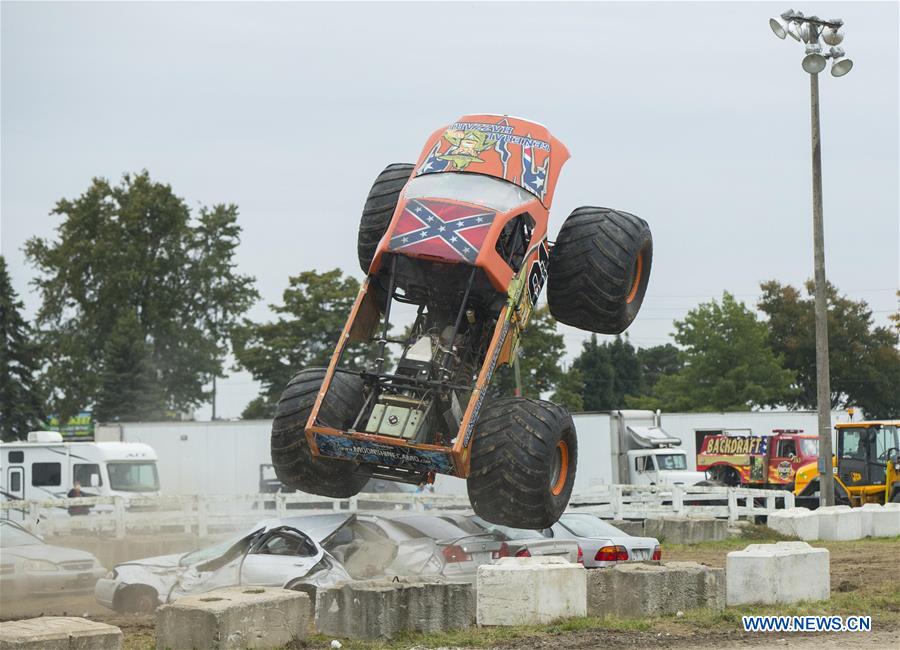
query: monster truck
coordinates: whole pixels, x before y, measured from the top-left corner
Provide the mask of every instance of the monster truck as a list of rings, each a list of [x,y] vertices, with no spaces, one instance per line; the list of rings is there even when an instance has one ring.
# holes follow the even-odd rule
[[[623,332],[637,315],[647,288],[652,258],[652,238],[647,222],[631,214],[607,208],[579,207],[566,219],[554,244],[548,242],[549,213],[559,172],[569,156],[567,148],[540,124],[510,116],[468,115],[432,133],[416,164],[392,164],[378,175],[367,198],[359,226],[358,259],[366,277],[327,368],[303,368],[287,385],[277,407],[271,438],[272,460],[280,482],[308,493],[344,498],[357,494],[370,477],[419,484],[444,474],[465,479],[473,510],[488,522],[534,530],[554,524],[569,502],[577,463],[577,441],[573,420],[564,408],[538,398],[488,396],[491,378],[498,367],[515,359],[520,338],[546,280],[550,312],[561,323],[606,335]],[[412,322],[398,335],[391,320],[399,304]],[[359,364],[359,347],[369,351],[369,363]]]

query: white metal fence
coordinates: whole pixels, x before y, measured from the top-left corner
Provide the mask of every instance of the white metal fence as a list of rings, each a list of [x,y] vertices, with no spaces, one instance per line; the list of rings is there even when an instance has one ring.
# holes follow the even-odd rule
[[[467,496],[418,493],[363,494],[347,499],[335,499],[302,493],[279,494],[168,496],[148,498],[90,497],[34,501],[0,501],[0,517],[17,520],[30,530],[46,535],[89,534],[123,538],[130,534],[162,532],[181,532],[205,537],[212,532],[223,532],[251,526],[261,519],[330,512],[382,511],[396,509],[419,511],[438,509],[468,511],[470,506]],[[608,519],[642,519],[669,516],[727,518],[730,522],[745,517],[765,515],[776,510],[794,507],[794,495],[787,490],[763,490],[743,488],[677,486],[671,487],[614,485],[597,487],[574,494],[570,502],[570,508],[587,510]],[[68,515],[68,509],[74,506],[90,506],[90,513],[81,516]]]

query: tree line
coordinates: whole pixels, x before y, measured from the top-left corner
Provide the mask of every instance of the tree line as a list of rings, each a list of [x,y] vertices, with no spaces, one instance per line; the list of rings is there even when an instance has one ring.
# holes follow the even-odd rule
[[[280,303],[270,305],[273,319],[254,323],[245,314],[259,298],[253,277],[238,272],[235,257],[241,234],[238,206],[220,203],[192,210],[167,184],[156,182],[145,172],[125,175],[116,186],[98,177],[79,198],[59,200],[52,211],[61,218],[55,239],[31,238],[24,248],[41,304],[32,323],[23,318],[23,304],[13,290],[6,262],[0,256],[0,433],[5,440],[21,437],[55,413],[62,423],[83,409],[91,409],[97,422],[170,419],[209,401],[211,379],[224,375],[229,357],[261,383],[261,393],[242,411],[245,418],[270,417],[282,388],[299,368],[327,364],[361,283],[337,269],[320,272],[309,270],[289,278]],[[802,289],[772,281],[762,283],[758,303],[750,307],[729,294],[700,304],[674,323],[673,343],[636,348],[627,337],[589,337],[569,364],[564,363],[565,341],[547,307],[537,309],[521,342],[519,358],[522,395],[549,398],[574,411],[602,411],[620,408],[657,408],[667,411],[727,411],[779,406],[795,409],[816,408],[814,315],[811,283]],[[833,407],[858,406],[870,417],[900,417],[900,313],[891,315],[891,327],[876,326],[866,301],[851,299],[830,285],[828,319]],[[513,394],[517,384],[511,367],[500,368],[491,386],[493,395]],[[368,351],[360,344],[350,350],[350,364],[364,365]]]

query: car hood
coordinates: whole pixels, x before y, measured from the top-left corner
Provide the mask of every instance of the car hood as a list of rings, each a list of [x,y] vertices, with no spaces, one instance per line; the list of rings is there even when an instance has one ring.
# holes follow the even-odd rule
[[[152,572],[160,571],[165,572],[170,571],[179,567],[179,561],[185,554],[175,554],[151,557],[133,561],[124,562],[116,566],[117,569],[121,567],[130,566],[136,566]]]
[[[17,558],[32,560],[43,560],[55,563],[75,561],[91,561],[99,563],[93,555],[85,551],[74,549],[42,544],[3,547],[2,554],[4,559]]]

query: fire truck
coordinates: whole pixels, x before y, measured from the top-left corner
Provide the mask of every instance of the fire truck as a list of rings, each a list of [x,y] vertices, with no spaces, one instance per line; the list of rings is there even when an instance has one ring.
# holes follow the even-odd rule
[[[818,456],[818,440],[815,434],[804,434],[802,429],[776,429],[768,433],[754,434],[750,429],[718,430],[694,430],[697,437],[697,470],[706,472],[707,478],[729,486],[741,486],[776,489],[792,489],[797,470],[811,462],[815,463]]]

